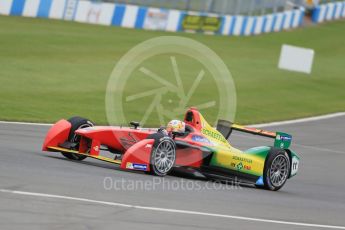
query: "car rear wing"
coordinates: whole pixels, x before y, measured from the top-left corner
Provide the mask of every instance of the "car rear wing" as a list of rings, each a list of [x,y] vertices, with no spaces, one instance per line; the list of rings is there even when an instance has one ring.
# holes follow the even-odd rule
[[[242,132],[251,134],[270,138],[275,139],[274,146],[275,147],[284,149],[288,149],[290,147],[292,140],[292,136],[289,134],[281,132],[273,132],[255,128],[243,126],[242,125],[234,124],[228,121],[223,120],[219,120],[217,126],[217,130],[223,134],[226,139],[228,139],[232,132],[234,130]]]

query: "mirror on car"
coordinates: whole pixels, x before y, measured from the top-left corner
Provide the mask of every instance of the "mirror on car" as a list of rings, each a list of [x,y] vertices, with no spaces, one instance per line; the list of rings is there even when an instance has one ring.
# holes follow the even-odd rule
[[[130,124],[131,125],[135,128],[133,129],[137,129],[140,125],[140,123],[135,121],[131,121]]]

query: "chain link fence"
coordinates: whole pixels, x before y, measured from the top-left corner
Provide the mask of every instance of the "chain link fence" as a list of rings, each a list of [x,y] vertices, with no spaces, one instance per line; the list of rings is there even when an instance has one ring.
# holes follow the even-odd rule
[[[234,15],[261,15],[263,14],[280,12],[294,7],[303,6],[311,7],[316,4],[327,2],[333,2],[338,0],[95,0],[93,1],[113,2],[118,3],[139,5],[155,7],[160,8],[166,8],[182,10],[186,10],[212,13]]]

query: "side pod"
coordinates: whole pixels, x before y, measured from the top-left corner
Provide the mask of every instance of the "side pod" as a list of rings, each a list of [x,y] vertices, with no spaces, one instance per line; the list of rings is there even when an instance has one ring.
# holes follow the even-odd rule
[[[68,139],[69,133],[71,128],[71,124],[66,120],[60,120],[51,127],[46,136],[42,149],[44,151],[48,151],[47,147],[49,146],[58,147],[58,145],[62,143]]]
[[[154,139],[145,139],[130,147],[125,153],[123,157],[121,165],[121,169],[129,170],[150,171],[150,164],[151,154],[154,143]]]

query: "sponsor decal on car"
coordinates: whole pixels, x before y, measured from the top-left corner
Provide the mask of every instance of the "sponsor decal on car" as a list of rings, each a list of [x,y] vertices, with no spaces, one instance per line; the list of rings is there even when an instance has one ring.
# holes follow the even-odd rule
[[[207,138],[197,135],[193,135],[192,138],[193,141],[204,143],[211,144],[211,143]]]
[[[147,165],[145,164],[139,164],[135,163],[127,162],[126,167],[126,169],[130,169],[137,170],[146,171],[147,169]]]
[[[133,164],[133,168],[137,170],[139,170],[146,171],[147,169],[147,165],[145,164]]]
[[[238,169],[236,170],[241,170],[243,167],[243,165],[241,161],[240,163],[238,163],[236,167]]]
[[[93,146],[94,151],[98,152],[99,150],[99,146],[95,146],[94,148]]]
[[[132,133],[128,132],[127,137],[125,135],[124,137],[120,137],[120,141],[124,148],[127,149],[131,147],[133,145],[139,141],[134,137]]]
[[[299,164],[299,160],[298,158],[294,156],[292,159],[291,168],[291,176],[293,176],[297,174]]]
[[[232,167],[238,170],[238,171],[243,170],[251,171],[249,170],[251,170],[251,166],[249,165],[244,164],[241,162],[237,164],[233,162],[231,163],[231,167]]]
[[[278,140],[287,141],[291,141],[292,139],[292,137],[291,136],[287,136],[277,135],[276,138]]]
[[[133,164],[129,162],[127,162],[126,165],[126,169],[133,169]]]
[[[250,163],[252,163],[252,160],[244,157],[234,156],[233,155],[232,159],[239,161]]]
[[[244,169],[249,171],[250,169],[251,171],[251,166],[247,165],[244,165]]]
[[[291,141],[292,139],[292,137],[290,136],[283,136],[282,135],[281,140],[286,141]]]
[[[201,130],[204,135],[211,137],[222,142],[227,142],[225,138],[219,133],[208,129],[203,128],[202,130]]]

